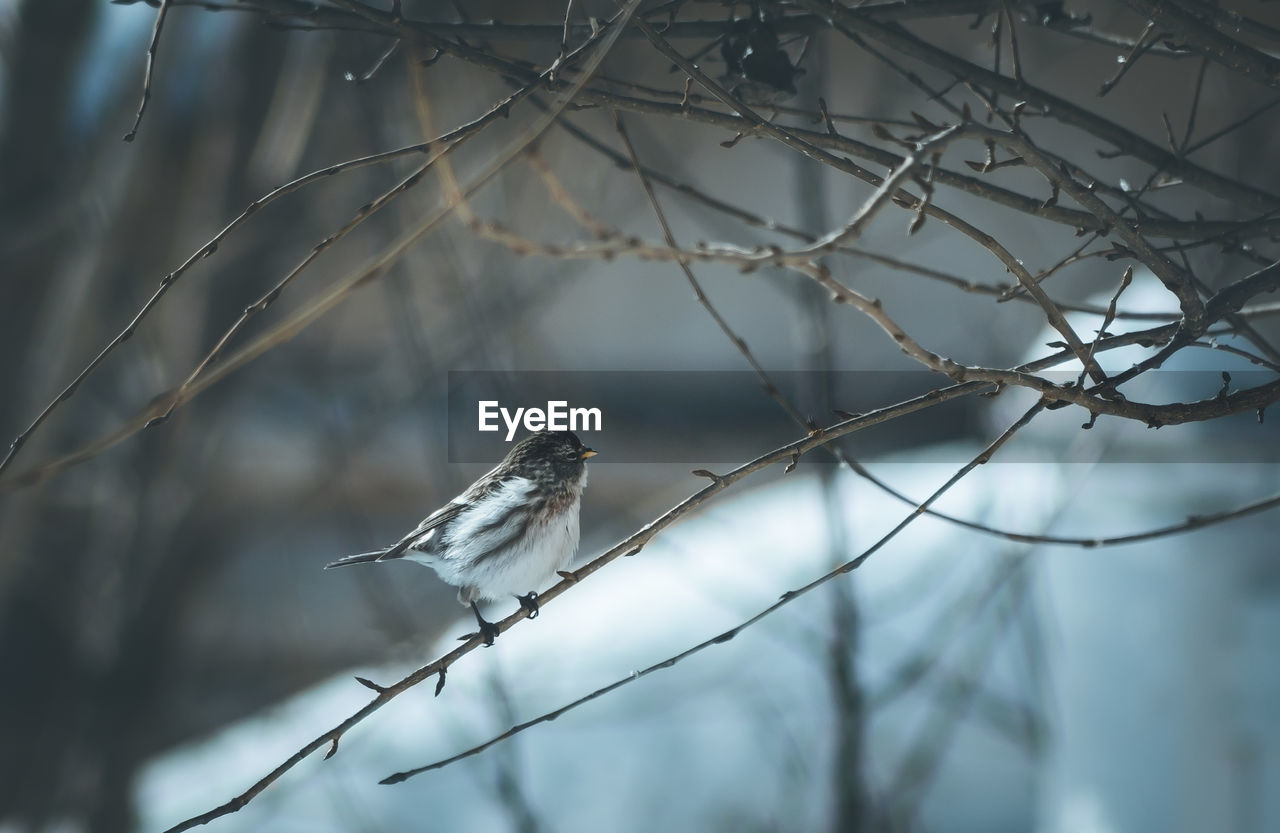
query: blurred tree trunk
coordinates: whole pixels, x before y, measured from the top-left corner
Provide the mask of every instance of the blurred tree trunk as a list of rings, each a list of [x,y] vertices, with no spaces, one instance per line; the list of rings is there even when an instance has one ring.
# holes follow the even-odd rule
[[[31,344],[36,317],[30,313],[41,304],[60,254],[56,246],[26,245],[35,234],[60,234],[55,218],[82,167],[68,128],[70,95],[88,34],[93,30],[98,4],[90,0],[30,1],[20,4],[15,30],[7,43],[8,67],[3,131],[0,135],[0,222],[5,247],[5,303],[0,305],[0,325],[9,355],[23,355],[20,345]],[[78,658],[76,607],[71,598],[85,550],[45,540],[55,557],[24,558],[2,587],[7,591],[0,607],[0,665],[8,682],[0,688],[0,735],[9,754],[0,755],[0,806],[4,817],[41,825],[72,814],[75,797],[67,794],[59,773],[78,745],[71,742],[79,731],[70,704],[87,686]],[[7,362],[0,370],[0,383],[9,394],[0,398],[0,423],[15,426],[30,407],[23,362]],[[43,530],[59,530],[61,538],[73,537],[79,512],[47,509],[29,522]],[[47,722],[41,715],[62,711],[64,720]],[[82,791],[95,792],[101,785],[81,784]]]

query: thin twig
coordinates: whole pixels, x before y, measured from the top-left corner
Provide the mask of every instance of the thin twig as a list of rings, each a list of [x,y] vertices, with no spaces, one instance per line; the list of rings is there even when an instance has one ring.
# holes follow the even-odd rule
[[[488,113],[432,142],[423,142],[338,163],[310,172],[257,198],[227,225],[200,247],[181,264],[161,279],[157,288],[121,331],[99,351],[63,389],[11,443],[4,458],[0,462],[0,474],[4,471],[32,433],[45,422],[57,407],[74,395],[88,376],[92,374],[114,350],[132,337],[141,323],[164,296],[191,267],[215,253],[227,237],[266,205],[305,186],[344,172],[405,157],[424,154],[438,148],[441,143],[461,140],[482,129],[505,112],[504,107],[531,90],[531,86],[518,91]]]
[[[1186,148],[1184,155],[1188,155],[1197,151],[1233,132],[1246,124],[1280,105],[1280,97],[1259,107],[1237,120],[1212,133],[1194,144]]]
[[[1101,324],[1094,339],[1090,345],[1088,357],[1092,360],[1099,344],[1108,334],[1107,329],[1114,320],[1117,306],[1120,296],[1131,283],[1133,275],[1133,267],[1131,266],[1125,269],[1120,282],[1108,305]],[[1075,384],[1078,388],[1083,385],[1086,373],[1083,367]]]
[[[559,53],[549,68],[549,79],[554,80],[556,71],[564,61],[569,51],[568,46],[570,38],[570,34],[571,22],[574,0],[567,0],[564,15],[563,28],[560,41]]]
[[[160,38],[170,5],[170,0],[159,0],[159,6],[147,52],[147,57],[141,97],[132,128],[123,137],[124,142],[130,142],[134,141],[146,108],[152,95],[153,71]]]
[[[1185,524],[1110,538],[1059,536],[1012,532],[929,509],[929,514],[950,523],[1015,542],[1072,546],[1091,548],[1126,543],[1175,534],[1190,528]],[[687,259],[677,257],[676,261],[682,268],[695,293],[697,299],[725,335],[755,371],[766,391],[800,427],[809,428],[811,424],[781,392],[740,335],[736,333],[719,312],[692,273]],[[627,157],[618,157],[616,161],[625,161],[638,175],[663,229],[664,239],[669,249],[676,250],[675,239],[649,184],[652,178],[664,176],[641,165],[626,132],[623,128],[620,132],[627,149]],[[918,502],[900,492],[875,476],[855,459],[849,457],[834,443],[823,447],[841,463],[895,499],[913,506]],[[1091,358],[1101,345],[1104,349],[1131,343],[1139,334],[1130,334],[1120,337],[1108,337],[1104,323],[1091,345]],[[1117,292],[1108,308],[1095,310],[1109,322],[1116,317]],[[1259,505],[1243,508],[1241,515],[1269,507],[1275,502],[1264,501]],[[1047,360],[1020,368],[1025,371],[1052,365]],[[1131,269],[1126,271],[1123,286],[1131,279]],[[1220,520],[1227,520],[1235,515],[1230,512],[1222,514]],[[576,205],[567,192],[560,196]],[[1266,361],[1251,356],[1258,363],[1268,367]],[[1061,353],[1057,359],[1065,358],[1070,353]],[[1177,318],[1166,314],[1163,319]],[[1147,338],[1156,338],[1155,334],[1148,334]],[[800,232],[795,233],[813,239]]]
[[[1051,401],[1079,405],[1088,411],[1136,420],[1152,427],[1212,419],[1234,413],[1264,408],[1280,398],[1280,379],[1227,396],[1185,403],[1148,404],[1109,395],[1117,385],[1155,365],[1144,364],[1108,380],[1104,373],[1096,388],[1086,391],[1071,385],[1063,386],[1027,372],[965,365],[939,355],[921,345],[885,313],[880,302],[862,295],[836,280],[827,269],[804,258],[794,258],[776,247],[745,250],[722,246],[675,250],[663,245],[646,244],[638,240],[558,246],[538,244],[501,227],[481,225],[475,229],[482,236],[502,244],[523,255],[537,254],[562,259],[587,258],[612,258],[625,255],[660,260],[684,259],[735,263],[749,270],[763,266],[784,266],[816,280],[831,291],[834,302],[851,304],[872,319],[909,356],[928,368],[959,382],[979,380],[1009,386],[1030,388]],[[1207,315],[1204,323],[1211,323],[1231,312],[1223,306]],[[1159,355],[1161,360],[1186,344],[1169,342]],[[1087,359],[1087,347],[1068,348],[1077,359]],[[1170,325],[1188,338],[1198,337],[1179,325]],[[1266,274],[1267,284],[1280,270],[1272,270]],[[1249,292],[1268,291],[1260,286],[1250,287]],[[1241,299],[1253,296],[1242,292]]]
[[[239,351],[235,356],[183,385],[153,399],[151,405],[116,429],[106,433],[74,451],[12,477],[0,478],[0,489],[27,486],[95,456],[163,417],[221,379],[276,346],[290,339],[344,300],[351,292],[380,275],[410,247],[424,236],[455,209],[457,205],[448,205],[425,220],[416,228],[402,237],[357,273],[334,285],[311,304]],[[557,104],[535,121],[533,127],[494,159],[466,190],[467,195],[482,187],[550,126],[590,77],[591,73],[587,72],[559,99]],[[601,42],[612,44],[618,32],[615,26],[601,32]],[[480,118],[486,120],[506,112],[501,104]],[[38,426],[62,398],[51,404],[32,427]],[[6,464],[22,443],[15,439],[6,458]],[[598,51],[588,63],[597,67],[602,56]],[[579,51],[587,49],[595,42],[591,40],[580,47]],[[25,441],[30,429],[19,438]],[[204,250],[201,256],[207,256],[212,250]],[[95,365],[91,365],[82,375],[86,375]],[[73,392],[78,380],[68,390]]]
[[[369,82],[380,70],[389,59],[393,56],[400,46],[401,41],[397,40],[391,43],[368,69],[364,73],[357,75],[351,72],[347,72],[344,76],[347,81],[358,84],[363,84]]]
[[[431,676],[443,675],[456,660],[483,644],[483,637],[478,632],[444,657],[420,669],[394,685],[381,687],[372,701],[338,725],[301,748],[280,765],[230,801],[172,827],[165,833],[178,833],[239,810],[307,756],[328,745],[332,756],[346,731],[363,720],[402,692]],[[465,198],[487,182],[514,159],[532,142],[547,129],[573,98],[572,92],[557,103],[550,113],[539,118],[534,125],[487,165],[485,169],[459,196]],[[396,244],[366,270],[344,286],[350,289],[384,271],[389,264],[459,204],[454,201]],[[584,73],[578,84],[583,84],[612,48],[620,32],[630,23],[641,0],[631,0],[610,22],[588,64],[590,70]],[[539,604],[546,604],[574,582],[563,581],[539,596]],[[500,633],[529,614],[522,608],[499,624]],[[725,487],[720,483],[703,489],[708,495]],[[651,525],[640,532],[651,537],[657,532]],[[579,579],[593,571],[582,568],[575,572]],[[603,566],[603,556],[598,566]]]
[[[1204,81],[1210,60],[1206,58],[1201,61],[1195,83],[1191,107],[1189,111],[1182,141],[1179,146],[1178,157],[1185,157],[1195,125],[1202,94]]]
[[[591,232],[598,239],[607,239],[617,236],[617,231],[606,225],[588,211],[572,197],[562,181],[555,173],[542,155],[535,150],[526,151],[526,159],[531,167],[541,180],[552,198],[562,210],[584,228]],[[560,124],[564,126],[563,120]]]
[[[1141,35],[1134,43],[1128,54],[1120,59],[1120,67],[1113,76],[1102,83],[1098,92],[1099,97],[1106,96],[1120,81],[1137,62],[1140,57],[1159,40],[1154,22],[1148,22]]]
[[[904,192],[892,192],[902,207],[927,213],[934,216],[973,239],[993,254],[1015,275],[1041,307],[1049,324],[1063,336],[1069,346],[1089,368],[1091,377],[1100,382],[1106,376],[1095,366],[1090,366],[1085,360],[1085,346],[1054,302],[1032,280],[1026,266],[993,237],[957,216]],[[708,91],[734,108],[761,130],[808,155],[882,186],[883,179],[843,159],[837,158],[763,119],[713,81],[676,51],[654,30],[639,18],[635,23],[646,35],[657,50],[671,59]],[[878,193],[864,208],[869,212],[874,209]]]
[[[1017,99],[1042,110],[1060,122],[1083,129],[1129,154],[1153,165],[1176,169],[1184,180],[1214,194],[1263,210],[1280,204],[1280,197],[1249,184],[1237,181],[1184,161],[1178,165],[1172,155],[1158,145],[1086,109],[1032,85],[1007,78],[925,42],[901,27],[885,25],[847,6],[824,4],[816,0],[796,0],[797,4],[813,12],[830,15],[835,29],[847,37],[868,36],[906,55],[922,61],[948,73]]]

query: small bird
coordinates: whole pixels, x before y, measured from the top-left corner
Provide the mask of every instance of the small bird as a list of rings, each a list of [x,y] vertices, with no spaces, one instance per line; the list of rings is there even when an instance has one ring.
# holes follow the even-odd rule
[[[527,437],[512,447],[504,459],[459,495],[423,520],[414,530],[387,549],[344,557],[326,565],[325,569],[361,563],[408,559],[433,568],[442,580],[459,588],[458,601],[471,607],[486,645],[492,645],[498,633],[497,626],[483,619],[476,602],[513,594],[532,619],[538,614],[537,587],[568,566],[578,547],[580,498],[587,481],[586,460],[598,454],[573,433],[540,431]]]

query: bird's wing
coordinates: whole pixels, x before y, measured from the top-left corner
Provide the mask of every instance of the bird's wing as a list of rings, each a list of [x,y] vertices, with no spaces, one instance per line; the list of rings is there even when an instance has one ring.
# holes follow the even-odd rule
[[[454,519],[467,508],[466,504],[458,503],[456,498],[455,501],[445,505],[422,521],[415,529],[395,544],[384,549],[345,557],[328,564],[325,569],[353,564],[373,562],[401,558],[416,544],[420,542],[423,536]]]
[[[538,485],[528,478],[512,475],[497,481],[452,522],[447,533],[449,540],[446,557],[476,563],[505,550],[516,540],[525,534],[537,511],[546,501],[538,496]]]
[[[502,488],[510,478],[498,476],[499,466],[488,472],[477,480],[460,495],[427,517],[412,531],[382,554],[377,560],[393,559],[403,557],[409,549],[421,549],[420,544],[425,544],[424,536],[450,522],[482,500]]]
[[[454,519],[467,508],[467,504],[463,502],[458,498],[435,511],[421,522],[416,528],[379,556],[378,561],[403,557],[407,550],[420,540],[423,536]]]

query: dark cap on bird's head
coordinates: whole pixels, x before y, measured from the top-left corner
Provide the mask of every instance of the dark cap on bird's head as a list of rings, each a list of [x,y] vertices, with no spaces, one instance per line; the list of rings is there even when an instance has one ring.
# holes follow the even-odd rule
[[[537,468],[548,466],[559,476],[567,478],[574,477],[581,473],[586,460],[597,455],[596,451],[584,445],[575,433],[568,431],[541,431],[532,434],[517,443],[507,454],[503,463],[515,467],[530,467]]]

